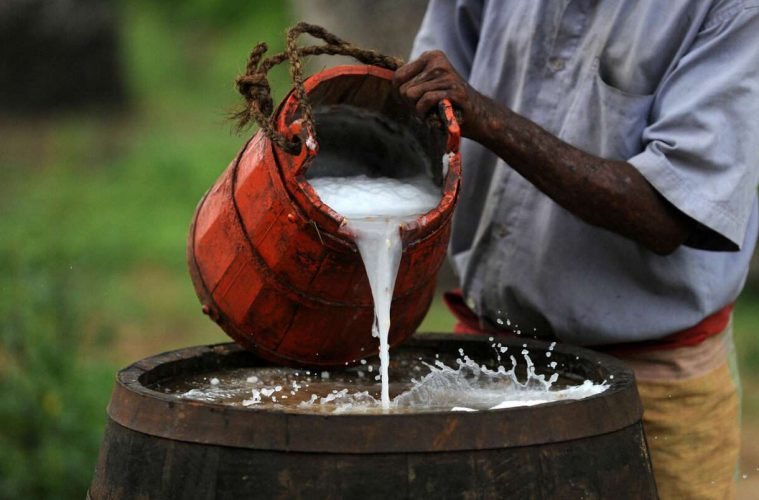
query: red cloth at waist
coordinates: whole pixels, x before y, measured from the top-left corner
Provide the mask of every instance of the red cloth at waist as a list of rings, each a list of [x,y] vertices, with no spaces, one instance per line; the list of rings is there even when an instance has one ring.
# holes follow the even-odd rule
[[[593,349],[614,354],[621,354],[659,350],[666,350],[698,345],[708,338],[723,332],[729,323],[734,304],[728,305],[704,319],[695,326],[659,339],[597,346],[587,346]],[[481,322],[477,315],[466,305],[461,291],[457,289],[443,293],[444,302],[457,321],[453,329],[454,333],[463,334],[480,334],[485,333],[510,335],[515,333],[498,329]]]

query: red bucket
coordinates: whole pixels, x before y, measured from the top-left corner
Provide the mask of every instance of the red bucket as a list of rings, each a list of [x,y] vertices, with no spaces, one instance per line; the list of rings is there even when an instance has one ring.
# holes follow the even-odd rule
[[[372,296],[365,270],[351,234],[347,231],[342,216],[323,204],[308,182],[310,177],[332,174],[337,162],[342,170],[356,164],[377,174],[395,177],[424,173],[441,187],[442,199],[437,207],[401,228],[403,253],[392,301],[389,341],[393,347],[412,335],[426,314],[435,290],[436,275],[445,257],[452,215],[460,181],[459,130],[449,104],[440,105],[446,116],[443,128],[421,119],[392,91],[392,70],[370,65],[337,67],[312,75],[302,86],[313,113],[313,125],[304,125],[298,91],[292,89],[271,118],[278,134],[295,144],[307,143],[312,147],[280,148],[262,130],[253,136],[199,203],[190,229],[187,248],[190,273],[204,312],[240,345],[275,363],[297,366],[338,366],[378,353],[378,342],[371,334],[374,316]]]

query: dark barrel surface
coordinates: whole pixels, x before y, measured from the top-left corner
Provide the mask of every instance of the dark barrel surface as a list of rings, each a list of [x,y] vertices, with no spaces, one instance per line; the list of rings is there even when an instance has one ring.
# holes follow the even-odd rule
[[[550,360],[557,362],[562,379],[607,381],[611,387],[603,393],[580,400],[565,400],[537,406],[473,412],[429,412],[382,414],[314,414],[230,406],[188,400],[150,389],[163,380],[220,369],[265,366],[266,362],[232,344],[193,347],[146,358],[120,371],[108,410],[108,422],[89,495],[92,499],[151,498],[213,499],[236,498],[370,499],[375,498],[586,498],[643,499],[657,496],[641,421],[642,411],[632,371],[614,358],[575,347],[557,345],[549,358],[541,354],[548,350],[548,343],[519,339],[498,339],[501,344],[518,350],[526,343],[539,373]],[[456,353],[461,348],[472,358],[487,364],[495,355],[487,337],[421,334],[393,352]]]

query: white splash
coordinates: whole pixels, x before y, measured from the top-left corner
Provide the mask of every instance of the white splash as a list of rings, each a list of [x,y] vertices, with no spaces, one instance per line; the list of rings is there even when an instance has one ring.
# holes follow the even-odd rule
[[[517,363],[515,357],[511,356],[512,367],[507,371],[502,365],[493,370],[477,363],[465,355],[455,362],[459,365],[454,369],[437,360],[434,365],[425,364],[431,371],[420,380],[414,380],[412,388],[394,398],[393,406],[397,408],[450,408],[454,411],[469,411],[502,409],[523,406],[532,406],[567,399],[582,399],[605,391],[609,386],[605,383],[595,384],[587,379],[582,385],[551,389],[558,378],[557,372],[548,376],[536,373],[534,365],[528,354],[522,354],[527,366],[525,381],[520,381],[516,372]]]
[[[564,400],[578,400],[598,394],[609,388],[608,382],[597,383],[587,380],[578,385],[556,385],[559,375],[553,368],[545,374],[538,374],[528,354],[521,354],[523,360],[519,377],[515,356],[510,356],[511,366],[508,370],[502,365],[492,368],[479,364],[463,354],[449,366],[436,359],[432,365],[422,360],[404,368],[406,375],[416,371],[416,367],[426,367],[427,373],[420,379],[409,378],[401,382],[403,389],[386,405],[369,392],[370,387],[362,382],[355,368],[336,375],[336,380],[299,374],[292,369],[276,368],[238,369],[224,374],[219,373],[220,384],[210,384],[206,378],[200,376],[193,389],[180,391],[178,397],[224,404],[263,408],[296,408],[301,411],[342,414],[375,412],[379,410],[400,412],[437,411],[471,412],[532,406]],[[251,389],[249,381],[252,369],[260,381]],[[284,403],[276,398],[285,399],[293,398],[293,402]],[[320,385],[316,388],[308,386],[318,381]],[[284,389],[291,395],[285,398]]]

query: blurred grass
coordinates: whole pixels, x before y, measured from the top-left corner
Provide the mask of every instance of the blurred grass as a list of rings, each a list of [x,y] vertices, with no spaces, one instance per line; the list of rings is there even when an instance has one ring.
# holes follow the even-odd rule
[[[254,3],[168,0],[159,4],[142,0],[124,5],[123,43],[131,105],[127,112],[109,110],[81,115],[60,116],[46,122],[0,121],[0,178],[0,392],[0,498],[82,498],[93,472],[115,369],[159,351],[195,344],[227,341],[226,336],[201,314],[185,267],[184,242],[194,207],[246,139],[233,134],[225,116],[240,102],[231,82],[244,68],[247,53],[256,41],[267,40],[273,52],[282,48],[284,28],[293,23],[284,1],[258,0]],[[746,295],[736,307],[735,329],[746,390],[746,414],[759,420],[759,397],[755,389],[759,384],[759,295]],[[452,319],[437,299],[420,330],[450,331]],[[276,103],[287,88],[286,69],[272,74]]]
[[[753,292],[744,292],[737,302],[734,314],[734,333],[743,390],[743,414],[745,426],[755,428],[755,435],[759,429],[759,293]]]
[[[284,45],[284,29],[292,23],[286,2],[272,0],[213,2],[203,0],[155,2],[140,1],[123,4],[123,47],[130,99],[129,110],[111,110],[59,116],[46,120],[0,119],[0,392],[0,498],[82,498],[91,479],[105,420],[105,410],[117,368],[148,354],[197,343],[226,341],[226,337],[199,313],[199,307],[185,269],[184,240],[195,205],[246,139],[233,133],[226,116],[239,102],[232,80],[243,71],[249,50],[258,41],[267,40],[274,52]],[[272,72],[276,100],[286,91],[287,72],[283,69]]]

